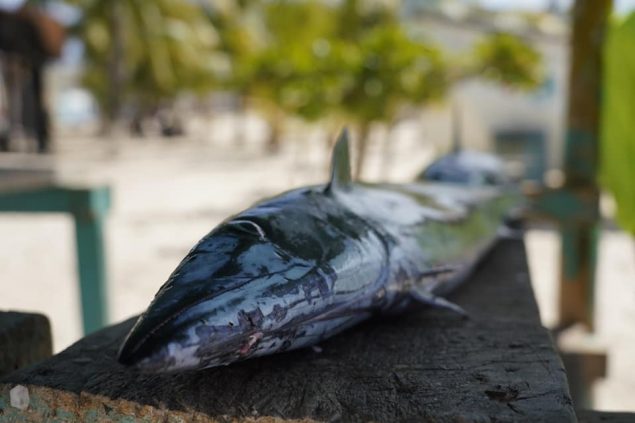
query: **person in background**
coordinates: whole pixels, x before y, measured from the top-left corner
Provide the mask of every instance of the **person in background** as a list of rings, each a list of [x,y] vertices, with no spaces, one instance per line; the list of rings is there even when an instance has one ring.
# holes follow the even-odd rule
[[[0,111],[4,115],[0,120],[7,122],[8,129],[4,129],[0,135],[0,151],[8,151],[11,147],[11,136],[21,129],[36,141],[36,148],[41,154],[50,150],[50,136],[48,112],[44,100],[44,66],[48,60],[60,55],[65,36],[63,27],[39,10],[29,6],[24,6],[14,11],[0,10],[0,65],[5,96]]]

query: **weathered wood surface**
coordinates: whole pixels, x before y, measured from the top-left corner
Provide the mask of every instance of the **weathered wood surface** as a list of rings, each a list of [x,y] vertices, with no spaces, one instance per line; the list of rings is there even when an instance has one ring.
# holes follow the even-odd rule
[[[0,376],[52,356],[52,341],[50,325],[47,317],[40,314],[11,311],[0,311]]]
[[[554,349],[548,331],[542,327],[530,284],[523,242],[503,241],[487,257],[471,279],[452,298],[468,311],[472,318],[464,319],[447,311],[430,309],[393,318],[376,318],[321,344],[322,352],[303,350],[252,360],[222,368],[168,375],[139,374],[115,362],[116,351],[123,337],[133,323],[132,319],[93,334],[43,363],[11,374],[0,383],[0,405],[5,417],[24,416],[34,419],[59,415],[87,421],[103,418],[119,420],[131,415],[138,419],[176,421],[180,420],[269,421],[273,418],[330,421],[557,421],[576,421],[562,365]],[[8,391],[18,383],[29,387],[31,406],[23,415],[8,405]]]
[[[631,423],[635,422],[635,413],[623,412],[607,412],[591,410],[578,410],[577,415],[580,423]]]

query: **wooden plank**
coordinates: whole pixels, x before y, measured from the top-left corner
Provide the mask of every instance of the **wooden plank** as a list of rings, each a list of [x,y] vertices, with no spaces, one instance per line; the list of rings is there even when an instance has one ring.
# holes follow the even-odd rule
[[[530,285],[523,242],[505,241],[497,246],[468,282],[453,298],[471,314],[470,320],[446,311],[429,309],[391,318],[376,318],[321,344],[322,352],[303,350],[256,359],[221,368],[167,375],[141,374],[119,365],[115,360],[117,349],[135,319],[112,326],[83,339],[65,351],[34,367],[11,374],[0,383],[0,408],[4,407],[4,416],[37,419],[64,416],[78,420],[103,419],[121,420],[128,418],[155,420],[271,421],[292,419],[358,421],[576,421],[564,371],[552,344],[548,331],[540,326],[538,311]],[[25,385],[29,390],[32,405],[24,414],[9,405],[9,391],[18,384]]]
[[[635,413],[623,412],[609,412],[590,410],[578,410],[577,415],[580,423],[631,423],[635,422]]]
[[[39,314],[9,311],[0,311],[0,376],[52,356],[52,341],[50,323],[44,315]]]

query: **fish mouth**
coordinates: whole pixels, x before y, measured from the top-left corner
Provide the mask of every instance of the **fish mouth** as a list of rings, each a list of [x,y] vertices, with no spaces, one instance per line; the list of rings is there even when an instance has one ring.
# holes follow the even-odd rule
[[[167,295],[157,298],[150,306],[138,319],[123,341],[118,352],[118,361],[126,366],[138,367],[139,363],[148,362],[150,357],[161,357],[166,354],[161,352],[163,346],[172,344],[179,345],[188,345],[188,339],[196,336],[199,340],[201,335],[187,333],[197,326],[201,327],[208,317],[207,307],[212,310],[219,308],[217,303],[211,306],[209,302],[217,302],[219,298],[218,293],[214,295],[202,295],[198,292],[199,298],[192,294],[189,298],[185,296],[177,296],[169,299]],[[222,335],[229,340],[239,333],[239,328],[229,322],[226,326],[216,326],[215,334]],[[194,344],[193,340],[189,340],[189,344]]]
[[[233,353],[240,356],[240,352],[255,334],[262,330],[265,317],[258,306],[252,310],[236,310],[233,303],[241,299],[234,289],[227,289],[210,293],[203,289],[177,290],[166,289],[157,296],[146,312],[141,315],[122,343],[118,353],[118,361],[126,366],[139,367],[141,363],[148,363],[150,358],[168,363],[170,352],[161,352],[163,346],[174,344],[173,351],[196,345],[200,346],[196,354],[206,359],[217,354],[227,357]],[[241,285],[257,281],[263,275],[251,276],[233,277],[234,281],[238,280]],[[227,281],[223,279],[215,279],[218,283]]]
[[[265,334],[256,331],[250,334],[238,334],[224,339],[206,340],[202,339],[198,342],[194,342],[187,336],[176,336],[170,341],[158,343],[151,339],[134,349],[124,343],[119,353],[118,362],[144,372],[157,373],[161,372],[180,371],[212,367],[247,358]]]
[[[156,373],[187,370],[218,366],[247,358],[252,355],[260,341],[265,337],[265,333],[258,327],[247,328],[236,325],[211,326],[203,319],[189,319],[185,321],[179,321],[179,316],[169,318],[148,330],[142,315],[119,348],[118,361],[122,364],[144,372]]]
[[[144,318],[142,315],[132,329],[125,338],[118,352],[118,362],[124,365],[136,367],[143,362],[147,362],[152,357],[158,357],[166,355],[162,350],[161,346],[167,345],[171,337],[166,333],[162,333],[161,328],[165,326],[174,319],[169,319],[149,330],[144,329]]]

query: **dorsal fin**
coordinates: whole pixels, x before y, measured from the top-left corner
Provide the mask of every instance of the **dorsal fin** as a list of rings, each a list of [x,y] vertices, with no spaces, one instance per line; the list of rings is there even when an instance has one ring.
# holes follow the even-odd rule
[[[347,190],[352,181],[351,172],[349,150],[349,136],[347,128],[344,128],[338,138],[333,149],[331,164],[331,178],[325,189],[326,193],[332,192],[336,190]]]

